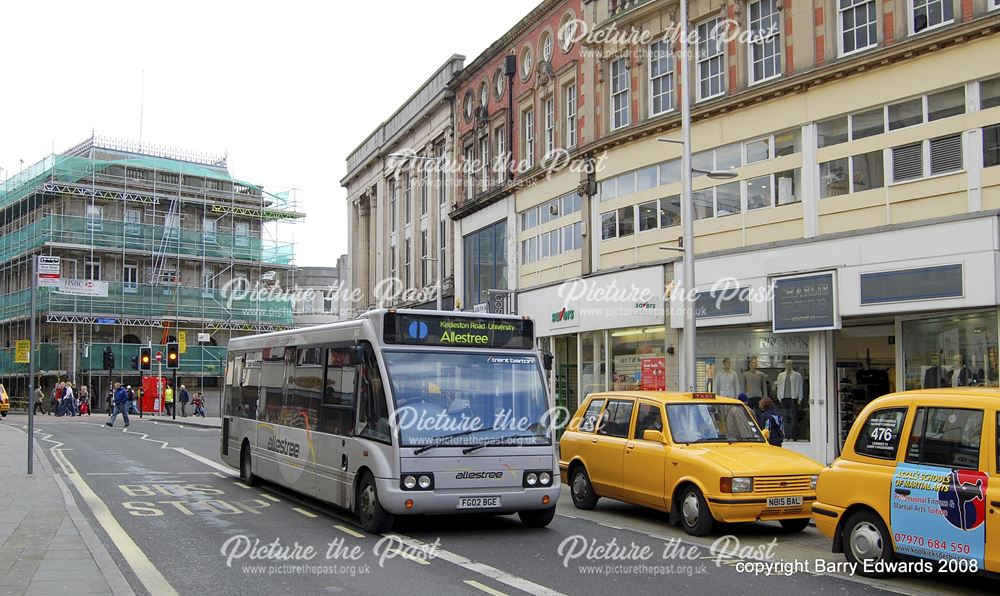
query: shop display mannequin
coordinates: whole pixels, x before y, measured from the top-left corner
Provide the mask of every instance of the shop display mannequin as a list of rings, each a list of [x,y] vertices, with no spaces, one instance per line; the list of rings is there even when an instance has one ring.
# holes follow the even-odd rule
[[[763,372],[757,370],[758,362],[757,357],[750,357],[749,369],[743,373],[742,378],[743,392],[748,396],[748,405],[756,411],[759,402],[761,398],[768,394],[767,379]]]
[[[730,358],[723,358],[723,369],[716,374],[714,382],[715,391],[718,395],[727,397],[736,398],[740,391],[739,377],[735,372],[731,370],[731,362]]]
[[[801,400],[803,391],[803,376],[793,368],[793,362],[790,358],[785,360],[785,369],[778,375],[776,383],[777,399],[784,405],[784,400],[789,399],[797,403]]]
[[[931,366],[924,372],[922,388],[926,389],[933,388],[947,387],[949,383],[947,373],[940,364],[940,357],[937,353],[931,354]]]
[[[973,383],[974,378],[970,370],[965,365],[961,354],[956,354],[953,358],[953,367],[950,374],[951,387],[967,386]]]

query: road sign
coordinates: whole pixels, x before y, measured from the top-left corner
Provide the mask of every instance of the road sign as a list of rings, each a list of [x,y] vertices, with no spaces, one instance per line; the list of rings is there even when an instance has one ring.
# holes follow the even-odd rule
[[[60,274],[61,267],[60,262],[60,257],[53,256],[42,255],[38,257],[37,266],[37,283],[38,287],[61,287]]]
[[[198,342],[201,343],[207,343],[211,341],[209,333],[198,333],[197,338],[198,336]]]
[[[115,325],[117,322],[117,320],[113,318],[97,318],[95,322],[98,324],[109,325]]]
[[[181,354],[186,353],[187,342],[186,337],[186,331],[179,331],[178,334],[179,351]]]
[[[157,351],[155,354],[155,359],[157,362],[161,362],[162,360],[163,355],[161,351]]]
[[[17,340],[15,344],[15,364],[28,364],[30,361],[30,340]]]

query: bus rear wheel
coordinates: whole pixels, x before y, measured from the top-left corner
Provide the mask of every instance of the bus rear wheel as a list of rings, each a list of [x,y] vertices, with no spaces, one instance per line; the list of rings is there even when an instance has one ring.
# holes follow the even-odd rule
[[[252,487],[258,481],[252,471],[251,455],[249,445],[245,443],[244,444],[241,451],[240,466],[240,477],[242,482]]]
[[[519,511],[517,514],[524,526],[534,528],[539,528],[546,527],[553,520],[556,510],[555,506],[544,509]]]
[[[371,472],[365,472],[358,486],[356,510],[362,527],[370,533],[381,534],[388,531],[393,523],[393,515],[382,507],[378,498],[376,483]]]

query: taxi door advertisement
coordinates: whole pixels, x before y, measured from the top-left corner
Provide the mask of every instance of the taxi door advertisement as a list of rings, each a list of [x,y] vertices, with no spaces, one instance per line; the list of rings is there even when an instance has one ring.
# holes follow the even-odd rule
[[[985,510],[988,475],[982,472],[903,463],[898,465],[893,478],[891,500],[891,526],[897,553],[934,560],[951,559],[967,559],[977,561],[979,568],[983,568],[985,551]]]

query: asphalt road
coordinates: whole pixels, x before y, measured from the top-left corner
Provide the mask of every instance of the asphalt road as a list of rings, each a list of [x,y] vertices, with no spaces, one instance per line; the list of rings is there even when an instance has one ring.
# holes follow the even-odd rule
[[[218,458],[218,430],[135,420],[129,430],[105,428],[102,416],[76,418],[36,418],[37,438],[56,469],[68,474],[80,506],[137,593],[159,592],[238,594],[500,594],[612,594],[627,590],[632,593],[774,594],[783,592],[814,595],[854,593],[971,594],[997,591],[995,581],[976,576],[907,576],[878,581],[817,572],[817,562],[843,562],[842,555],[830,554],[828,541],[811,528],[799,534],[787,534],[776,524],[754,524],[726,527],[707,539],[692,539],[655,512],[603,499],[592,513],[575,510],[565,491],[555,521],[546,529],[525,529],[514,516],[469,516],[397,518],[393,539],[365,534],[346,512],[272,486],[245,487]],[[746,556],[758,557],[770,546],[771,560],[798,565],[759,574],[749,571],[744,557],[719,557],[708,547],[726,533],[737,536]],[[252,554],[270,551],[287,555],[284,561],[252,559]]]

